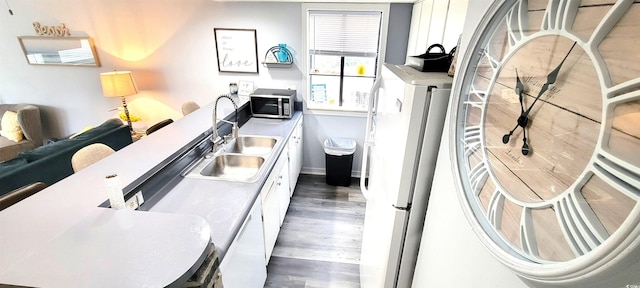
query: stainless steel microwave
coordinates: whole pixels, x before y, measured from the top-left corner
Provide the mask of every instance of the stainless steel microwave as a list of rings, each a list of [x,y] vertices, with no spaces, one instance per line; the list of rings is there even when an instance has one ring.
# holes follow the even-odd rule
[[[296,94],[296,90],[280,89],[266,89],[258,88],[250,96],[250,104],[252,115],[256,117],[277,118],[291,118],[294,112],[294,106],[293,102]]]

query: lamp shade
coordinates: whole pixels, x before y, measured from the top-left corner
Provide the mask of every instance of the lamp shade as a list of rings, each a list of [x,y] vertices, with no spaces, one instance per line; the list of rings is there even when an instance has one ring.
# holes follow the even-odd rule
[[[100,76],[103,92],[104,97],[120,97],[132,95],[136,94],[138,91],[131,73],[130,71],[115,71],[113,72],[101,73]]]

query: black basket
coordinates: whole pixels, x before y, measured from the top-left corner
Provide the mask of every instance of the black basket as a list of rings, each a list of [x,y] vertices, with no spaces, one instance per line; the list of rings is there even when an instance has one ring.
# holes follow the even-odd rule
[[[429,46],[426,52],[420,55],[407,57],[406,65],[414,68],[420,71],[425,72],[446,72],[449,70],[456,48],[454,48],[448,53],[445,52],[445,48],[440,44],[434,44]],[[430,52],[434,48],[439,48],[442,52]]]

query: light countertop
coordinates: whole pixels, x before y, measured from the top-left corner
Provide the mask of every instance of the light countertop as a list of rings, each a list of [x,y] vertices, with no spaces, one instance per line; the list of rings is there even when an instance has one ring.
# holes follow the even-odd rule
[[[255,118],[251,118],[239,131],[239,135],[252,135],[277,136],[282,138],[275,146],[264,164],[267,169],[256,182],[252,183],[235,182],[192,178],[184,178],[166,195],[150,209],[150,211],[180,214],[196,215],[205,219],[211,226],[211,237],[221,259],[225,256],[226,252],[250,210],[278,157],[286,146],[286,141],[303,113],[297,112],[292,119],[288,120]]]
[[[222,259],[258,195],[269,171],[254,183],[227,182],[184,178],[148,211],[119,210],[97,207],[107,199],[103,177],[117,172],[124,186],[135,181],[211,128],[211,112],[214,106],[210,104],[139,140],[97,163],[0,212],[0,283],[20,285],[56,287],[81,286],[129,287],[178,285],[196,270],[213,241]],[[284,138],[275,147],[267,164],[270,170],[302,113],[298,112],[292,120],[261,119],[251,118],[240,130],[240,134],[279,136]],[[234,109],[229,101],[219,101],[218,115],[229,115]]]

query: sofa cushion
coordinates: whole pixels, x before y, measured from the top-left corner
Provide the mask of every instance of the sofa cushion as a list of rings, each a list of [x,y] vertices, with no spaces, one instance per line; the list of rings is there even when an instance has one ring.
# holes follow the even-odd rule
[[[28,162],[32,162],[63,150],[76,144],[79,143],[76,139],[68,139],[62,140],[57,142],[36,148],[36,149],[19,153],[18,156],[27,159]]]
[[[100,125],[75,136],[73,140],[83,141],[92,139],[107,132],[117,128],[118,127],[122,126],[122,122],[114,118],[106,121]]]
[[[28,162],[26,158],[22,157],[17,157],[8,161],[0,162],[0,169],[9,168],[7,167],[22,165],[22,164],[26,164]]]
[[[120,119],[115,119],[115,121],[107,121],[118,123],[113,130],[109,130],[105,131],[85,140],[79,138],[97,128],[92,129],[72,139],[61,140],[51,144],[42,147],[42,150],[36,149],[29,153],[25,152],[18,156],[27,159],[28,163],[5,171],[0,171],[0,196],[15,189],[34,182],[42,182],[49,186],[74,173],[71,164],[71,159],[76,151],[87,145],[94,143],[103,143],[115,150],[119,150],[124,147],[132,143],[131,133],[128,126],[122,125]],[[114,127],[112,123],[104,125],[108,127]],[[32,161],[28,159],[38,159]]]
[[[2,162],[0,162],[0,175],[4,173],[6,171],[11,171],[23,165],[28,163],[27,159],[23,157],[16,157],[16,158]]]
[[[13,141],[18,142],[23,139],[23,133],[20,126],[18,119],[17,113],[12,111],[6,111],[3,115],[0,124],[1,128],[0,131],[0,135],[5,137]]]
[[[80,132],[75,133],[67,138],[72,139],[93,128],[93,126],[89,125],[91,126],[88,126],[79,131]]]

